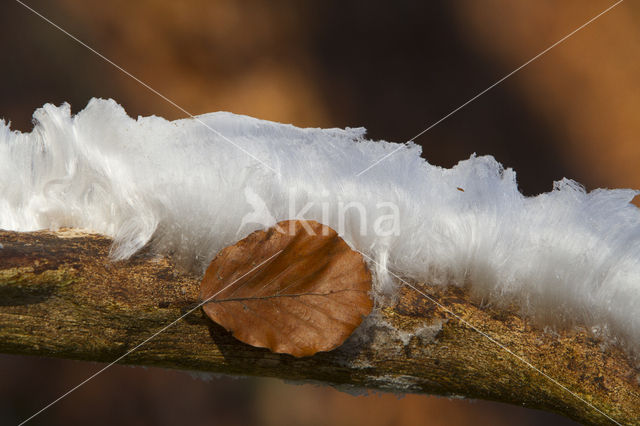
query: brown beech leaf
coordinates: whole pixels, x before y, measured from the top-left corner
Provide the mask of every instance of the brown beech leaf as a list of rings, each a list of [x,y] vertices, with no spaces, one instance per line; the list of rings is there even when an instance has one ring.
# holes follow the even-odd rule
[[[281,222],[266,231],[256,231],[234,245],[226,247],[213,259],[206,272],[201,285],[201,300],[211,300],[203,305],[204,312],[214,321],[233,333],[234,337],[253,346],[270,348],[273,352],[290,354],[297,357],[310,356],[319,351],[327,351],[340,346],[372,309],[372,302],[368,294],[371,289],[371,275],[361,255],[349,247],[334,230],[317,222],[292,220]]]

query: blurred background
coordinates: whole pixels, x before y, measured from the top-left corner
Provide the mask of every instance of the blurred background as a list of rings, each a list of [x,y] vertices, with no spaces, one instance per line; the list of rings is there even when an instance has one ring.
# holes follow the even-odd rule
[[[615,0],[527,0],[383,1],[205,0],[154,0],[89,2],[78,0],[23,0],[31,6],[193,114],[224,110],[302,126],[323,127],[366,126],[370,138],[401,142],[406,141],[609,6]],[[474,153],[494,155],[501,163],[516,170],[521,191],[529,196],[552,189],[552,182],[566,176],[592,189],[599,187],[640,187],[640,119],[640,2],[625,2],[416,140],[430,163],[448,167]],[[567,425],[572,423],[554,415],[501,404],[411,395],[400,399],[393,395],[350,396],[325,387],[287,385],[275,380],[214,378],[206,382],[182,372],[115,366],[37,418],[31,424],[138,424],[391,425],[487,425],[528,424]],[[115,98],[132,116],[156,114],[173,120],[185,115],[17,3],[5,0],[0,6],[0,47],[4,57],[0,67],[0,114],[17,130],[30,131],[32,111],[46,103],[69,102],[76,113],[93,97]],[[100,364],[4,355],[0,356],[0,424],[16,424],[100,368]]]

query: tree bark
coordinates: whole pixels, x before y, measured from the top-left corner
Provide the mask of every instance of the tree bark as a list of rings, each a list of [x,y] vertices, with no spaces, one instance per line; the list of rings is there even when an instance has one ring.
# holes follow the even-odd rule
[[[415,291],[404,286],[396,300],[374,309],[374,313],[339,349],[304,359],[276,354],[241,343],[205,316],[199,307],[122,359],[121,363],[222,373],[233,375],[266,376],[304,382],[323,382],[345,390],[375,389],[389,392],[434,394],[493,400],[556,412],[586,424],[611,424],[609,417],[622,424],[638,424],[640,417],[640,371],[624,351],[577,330],[548,333],[524,321],[514,309],[500,309],[479,305],[466,288],[430,286],[412,283],[451,311],[557,381],[552,381]],[[111,240],[106,237],[72,230],[21,233],[0,231],[0,352],[112,362],[198,305],[200,277],[176,268],[170,259],[144,251],[126,261],[112,262],[108,256]],[[574,395],[591,403],[595,409]]]

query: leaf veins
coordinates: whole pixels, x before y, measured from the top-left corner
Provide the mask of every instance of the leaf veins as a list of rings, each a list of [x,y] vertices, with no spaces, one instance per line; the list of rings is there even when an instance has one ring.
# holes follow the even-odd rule
[[[201,285],[201,300],[209,300],[203,306],[205,313],[214,321],[233,333],[234,337],[250,345],[268,348],[274,352],[290,354],[299,357],[312,355],[319,351],[331,350],[342,344],[373,308],[369,294],[371,287],[371,275],[361,255],[349,247],[333,229],[314,221],[283,221],[265,231],[257,231],[232,246],[225,247],[209,265]]]

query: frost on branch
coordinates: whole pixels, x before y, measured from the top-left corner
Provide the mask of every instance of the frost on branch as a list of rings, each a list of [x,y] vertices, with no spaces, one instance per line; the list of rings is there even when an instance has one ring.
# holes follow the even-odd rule
[[[84,110],[71,117],[69,106],[46,105],[34,113],[35,127],[31,133],[12,132],[7,124],[0,126],[0,229],[23,231],[62,227],[85,228],[113,237],[112,258],[128,258],[149,243],[156,253],[169,254],[184,266],[201,273],[219,250],[274,222],[296,218],[319,221],[335,229],[350,247],[372,258],[375,262],[414,280],[433,284],[469,285],[474,294],[498,305],[517,303],[524,313],[542,323],[556,326],[578,324],[637,350],[640,346],[640,317],[635,312],[640,303],[640,210],[629,203],[638,192],[630,190],[598,190],[588,193],[571,179],[556,182],[551,192],[526,198],[518,190],[514,170],[504,168],[492,157],[470,157],[449,170],[432,165],[420,157],[420,147],[409,144],[360,176],[360,172],[399,147],[395,143],[365,140],[364,129],[303,129],[224,112],[170,122],[158,117],[130,118],[115,101],[93,99]],[[382,267],[375,271],[374,289],[377,295],[396,291]],[[374,232],[380,218],[391,216],[397,218],[391,232]],[[255,157],[277,172],[261,165]]]

